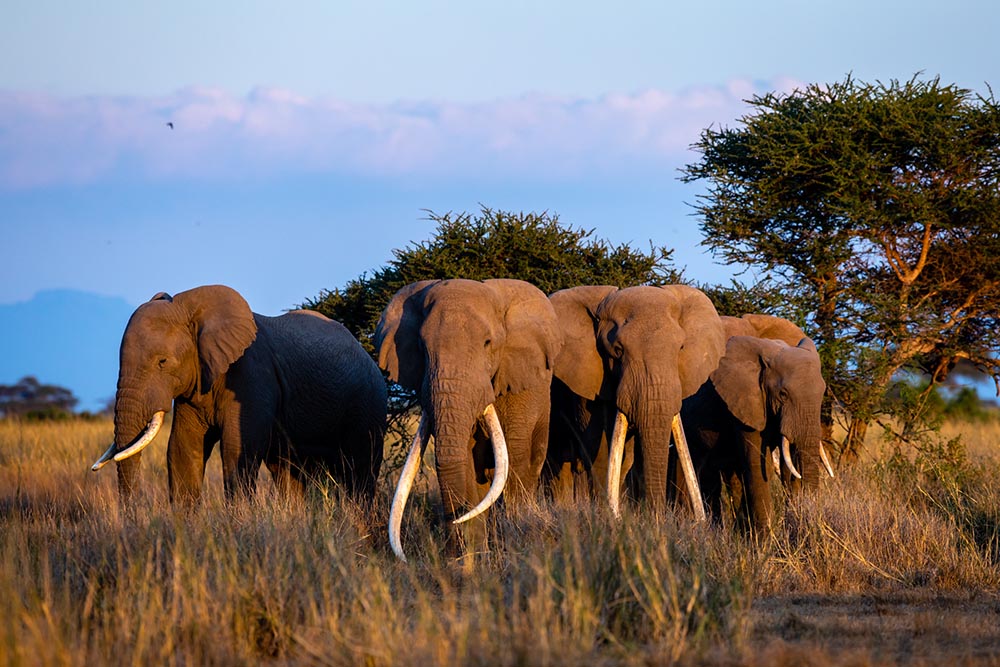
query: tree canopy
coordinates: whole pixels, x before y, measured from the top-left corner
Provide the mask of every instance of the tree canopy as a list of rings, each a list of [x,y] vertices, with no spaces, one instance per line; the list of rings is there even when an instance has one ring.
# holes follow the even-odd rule
[[[861,439],[870,420],[885,409],[886,390],[900,369],[926,371],[939,381],[959,359],[969,360],[999,379],[1000,247],[1000,107],[995,100],[934,79],[870,84],[848,77],[842,82],[827,86],[813,85],[786,95],[767,94],[748,100],[752,109],[735,128],[706,129],[695,146],[701,159],[685,168],[683,181],[707,181],[707,191],[697,202],[705,244],[724,259],[762,270],[787,299],[787,310],[805,314],[806,328],[819,344],[831,393],[853,416],[847,444],[849,450]]]
[[[302,305],[342,322],[372,352],[370,339],[382,311],[399,288],[416,281],[428,279],[463,278],[478,280],[493,278],[516,278],[532,283],[547,293],[582,284],[606,284],[620,286],[677,282],[682,277],[671,265],[672,249],[651,246],[648,252],[636,250],[628,244],[614,245],[594,237],[594,231],[563,225],[556,214],[497,211],[484,207],[477,213],[428,213],[428,219],[437,225],[430,239],[393,250],[393,258],[384,266],[349,282],[342,288],[325,291]]]

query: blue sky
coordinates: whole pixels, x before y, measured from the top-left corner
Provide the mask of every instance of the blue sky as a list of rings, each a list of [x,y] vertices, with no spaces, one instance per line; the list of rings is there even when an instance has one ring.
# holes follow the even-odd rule
[[[386,262],[392,249],[431,234],[422,210],[475,210],[479,204],[515,210],[548,210],[615,242],[674,246],[677,262],[697,281],[724,281],[732,274],[699,249],[700,235],[689,206],[699,189],[676,182],[677,168],[696,158],[687,148],[707,125],[731,125],[748,109],[742,101],[757,93],[841,80],[849,73],[862,80],[906,79],[919,72],[986,93],[986,82],[995,83],[1000,4],[991,2],[878,2],[704,1],[696,3],[482,2],[71,2],[7,0],[0,13],[0,305],[30,301],[39,291],[68,288],[122,299],[133,307],[160,290],[174,292],[205,283],[226,283],[240,290],[258,313],[275,314]],[[24,370],[7,363],[0,374],[18,375]],[[48,369],[31,369],[45,380]]]

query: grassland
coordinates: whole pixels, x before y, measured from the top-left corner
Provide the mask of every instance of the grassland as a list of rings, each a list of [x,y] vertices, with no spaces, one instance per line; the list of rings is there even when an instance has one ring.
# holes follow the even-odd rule
[[[174,516],[166,499],[165,433],[146,452],[143,492],[128,512],[119,507],[113,469],[91,474],[89,464],[104,450],[113,432],[109,422],[34,424],[0,421],[0,663],[6,665],[644,665],[677,664],[706,665],[1000,665],[1000,424],[949,425],[946,430],[962,432],[964,446],[895,453],[873,440],[865,459],[786,511],[774,538],[756,541],[724,527],[705,528],[684,516],[654,517],[634,508],[617,524],[600,508],[539,506],[497,522],[494,549],[469,564],[441,558],[432,502],[419,494],[408,511],[403,533],[411,564],[395,561],[384,538],[391,475],[373,512],[362,512],[331,490],[300,503],[276,499],[265,476],[256,500],[232,507],[223,503],[217,459],[211,462],[203,506],[192,515]]]

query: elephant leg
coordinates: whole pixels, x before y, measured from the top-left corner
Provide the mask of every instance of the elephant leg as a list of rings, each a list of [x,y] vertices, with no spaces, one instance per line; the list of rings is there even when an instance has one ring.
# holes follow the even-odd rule
[[[123,507],[127,509],[131,507],[135,492],[140,488],[141,478],[141,469],[140,465],[142,453],[140,452],[123,461],[117,463],[117,478],[118,482],[119,498]]]
[[[284,498],[301,497],[303,488],[301,481],[293,471],[292,466],[287,458],[272,457],[267,459],[266,465],[271,476],[277,493]]]
[[[470,568],[474,563],[477,555],[489,551],[489,520],[493,513],[503,510],[503,496],[490,510],[457,526],[449,526],[449,536],[445,551],[449,556],[462,559],[465,566]],[[481,424],[477,424],[470,442],[470,455],[467,459],[465,476],[466,482],[465,493],[471,507],[477,504],[485,497],[491,485],[493,460],[492,445],[486,432]],[[445,521],[449,522],[456,517],[448,516],[446,511]]]
[[[542,469],[541,481],[546,497],[556,504],[562,506],[567,506],[573,503],[578,483],[577,476],[581,460],[581,431],[579,402],[583,401],[560,384],[553,383],[551,395],[550,429],[548,437],[546,459]]]
[[[529,498],[535,499],[541,474],[545,461],[545,457],[548,446],[550,415],[550,406],[547,400],[539,400],[535,424],[530,436],[530,466],[527,472],[528,478],[526,488],[530,486]]]
[[[510,463],[511,472],[504,490],[504,503],[506,507],[522,507],[535,498],[546,450],[549,425],[549,407],[546,393],[526,391],[516,394],[503,396],[496,400],[496,406],[504,431]],[[489,452],[492,467],[492,448]]]
[[[773,510],[769,485],[768,486],[770,458],[765,448],[762,447],[762,439],[760,434],[756,432],[746,432],[744,436],[744,450],[746,454],[746,464],[743,482],[746,503],[752,525],[755,531],[762,536],[769,534],[773,524]]]
[[[189,509],[199,502],[201,494],[206,464],[218,438],[218,431],[210,427],[195,408],[186,403],[176,403],[167,451],[167,464],[170,501],[172,505],[181,509]]]
[[[370,505],[374,500],[377,484],[377,479],[383,456],[383,434],[377,429],[360,430],[341,441],[336,456],[336,469],[340,471],[338,481],[343,483],[351,497],[356,501]]]
[[[574,462],[566,461],[559,463],[548,461],[543,469],[543,482],[546,494],[556,505],[567,506],[573,503],[576,493],[577,478]]]
[[[283,498],[303,497],[304,487],[301,470],[294,458],[289,439],[280,426],[276,423],[271,431],[270,438],[271,445],[264,455],[263,461],[269,471],[277,494]]]
[[[221,430],[221,449],[224,487],[227,500],[232,501],[239,497],[249,498],[255,493],[258,473],[277,438],[272,432],[272,418],[268,412],[247,407],[237,406],[228,411]]]
[[[710,519],[717,524],[721,522],[723,514],[722,507],[723,475],[720,471],[712,466],[708,466],[699,470],[698,478],[703,497],[708,505],[708,510],[710,514]]]
[[[746,495],[744,491],[743,477],[740,472],[730,471],[728,474],[724,475],[725,483],[728,489],[730,510],[733,516],[741,520],[745,519],[749,519],[750,515],[746,502]]]

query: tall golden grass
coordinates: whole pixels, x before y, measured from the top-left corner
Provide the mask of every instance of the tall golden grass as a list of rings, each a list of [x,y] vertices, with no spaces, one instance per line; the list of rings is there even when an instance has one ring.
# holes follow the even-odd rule
[[[416,496],[403,525],[409,565],[396,561],[387,547],[385,526],[392,479],[386,478],[374,510],[361,510],[332,489],[314,492],[305,504],[275,497],[265,476],[253,501],[230,506],[223,501],[217,459],[211,463],[203,505],[192,514],[176,516],[166,500],[165,433],[145,453],[143,492],[128,512],[119,507],[113,469],[91,474],[89,466],[112,438],[110,422],[0,423],[0,663],[8,665],[188,664],[449,665],[843,664],[906,664],[920,653],[880,654],[877,635],[846,648],[839,642],[850,630],[826,632],[800,605],[807,599],[862,605],[899,598],[921,606],[913,626],[936,638],[924,616],[958,608],[970,643],[935,644],[938,659],[975,661],[1000,653],[1000,636],[980,636],[1000,618],[996,593],[1000,585],[1000,425],[948,425],[962,431],[964,445],[919,452],[887,448],[874,439],[864,460],[786,509],[774,537],[736,534],[728,525],[705,527],[684,515],[656,517],[634,507],[617,523],[599,506],[552,507],[544,503],[495,521],[490,551],[462,564],[441,556],[440,524],[427,497]]]

